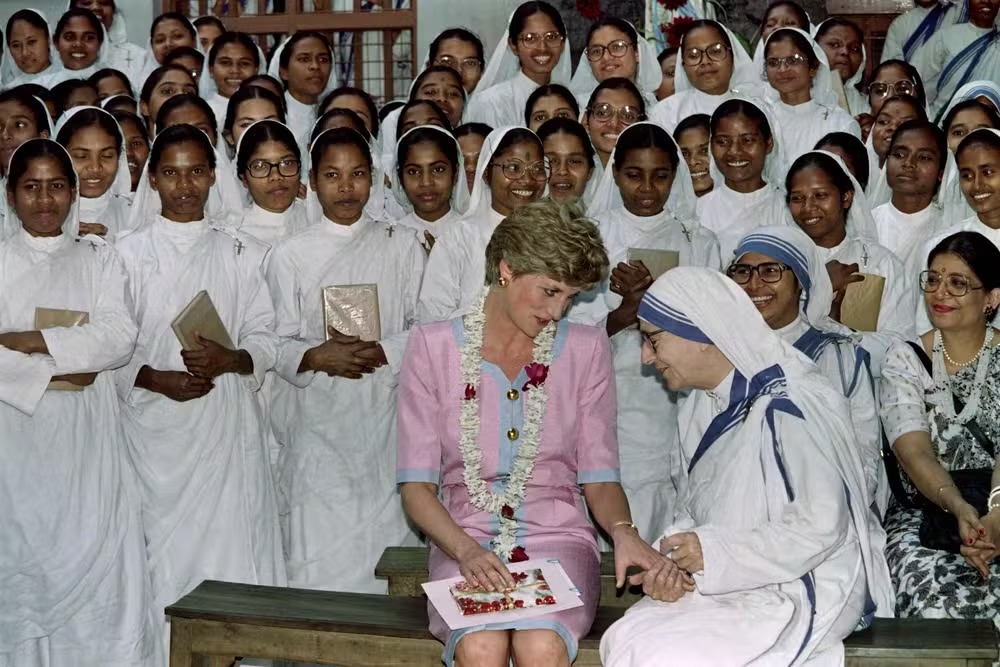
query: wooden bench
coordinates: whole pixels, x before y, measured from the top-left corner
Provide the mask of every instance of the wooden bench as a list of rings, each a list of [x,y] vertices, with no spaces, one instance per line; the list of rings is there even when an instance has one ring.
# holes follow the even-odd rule
[[[423,547],[392,547],[385,549],[376,566],[375,573],[377,578],[388,579],[388,595],[405,596],[423,596],[421,584],[429,581],[428,561],[430,549]],[[605,552],[601,554],[601,605],[627,608],[643,597],[640,588],[631,589],[627,588],[620,592],[616,590],[613,553]]]
[[[165,610],[171,618],[171,644],[170,667],[227,667],[239,656],[363,667],[386,666],[439,667],[443,646],[430,635],[424,598],[353,594],[205,581],[189,594]],[[998,656],[994,625],[989,621],[909,619],[878,619],[873,628],[853,635],[846,640],[847,667],[988,667]],[[600,607],[591,634],[581,641],[577,667],[599,666],[598,648],[601,634],[626,611],[621,607]]]

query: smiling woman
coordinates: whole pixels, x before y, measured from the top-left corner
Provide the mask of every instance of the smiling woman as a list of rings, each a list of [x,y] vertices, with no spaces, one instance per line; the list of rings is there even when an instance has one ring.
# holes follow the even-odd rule
[[[99,18],[89,10],[73,8],[69,10],[61,16],[53,33],[53,42],[61,65],[35,80],[39,84],[51,89],[57,84],[69,79],[85,79],[107,65],[107,37],[105,29]]]
[[[12,88],[23,83],[35,80],[36,76],[44,74],[57,59],[54,46],[51,42],[49,27],[46,17],[35,9],[21,9],[12,14],[7,23],[5,32],[7,51],[0,67],[5,88]]]

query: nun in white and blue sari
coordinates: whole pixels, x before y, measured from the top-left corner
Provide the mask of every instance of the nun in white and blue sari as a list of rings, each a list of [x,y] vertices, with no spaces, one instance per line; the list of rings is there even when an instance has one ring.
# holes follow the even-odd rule
[[[653,590],[661,600],[645,597],[605,632],[600,656],[605,667],[651,667],[665,664],[692,665],[844,665],[843,639],[856,629],[867,627],[875,615],[891,615],[894,602],[884,556],[871,540],[862,463],[858,456],[845,399],[810,361],[769,328],[742,290],[725,276],[706,269],[682,266],[661,276],[645,294],[638,314],[645,334],[644,359],[655,364],[673,388],[692,387],[692,395],[682,406],[679,422],[683,469],[674,524],[665,531],[661,549],[693,578],[693,589]]]

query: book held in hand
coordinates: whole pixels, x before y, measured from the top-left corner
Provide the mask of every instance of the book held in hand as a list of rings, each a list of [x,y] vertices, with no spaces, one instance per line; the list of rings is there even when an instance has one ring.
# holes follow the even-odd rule
[[[358,336],[362,341],[376,342],[381,340],[380,315],[377,284],[355,284],[353,285],[339,285],[324,287],[322,291],[323,309],[325,325],[325,340],[329,340],[331,328],[349,336]]]
[[[641,261],[649,272],[651,277],[654,281],[671,269],[676,268],[679,264],[679,251],[638,248],[629,248],[627,254],[627,259],[630,264]]]
[[[856,331],[863,331],[872,332],[877,330],[877,325],[885,283],[885,278],[878,275],[863,273],[864,281],[848,284],[841,306],[841,323]]]
[[[171,323],[171,327],[181,344],[182,350],[191,351],[202,349],[197,340],[196,333],[205,339],[210,340],[232,351],[235,347],[207,291],[201,290]]]
[[[463,580],[451,586],[451,594],[458,604],[464,616],[546,605],[556,605],[556,600],[540,568],[524,571],[510,573],[515,582],[515,587],[501,591],[490,591],[471,585]]]
[[[81,311],[36,307],[34,318],[34,329],[39,330],[58,327],[72,327],[89,324],[89,312]],[[84,387],[65,380],[53,380],[47,385],[47,390],[64,391],[83,391]]]

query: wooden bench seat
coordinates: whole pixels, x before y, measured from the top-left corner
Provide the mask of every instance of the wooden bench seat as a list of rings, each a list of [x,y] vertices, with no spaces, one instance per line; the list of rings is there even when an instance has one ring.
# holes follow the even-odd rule
[[[165,610],[171,618],[171,646],[170,667],[227,667],[239,656],[350,666],[387,666],[438,667],[443,646],[429,634],[425,598],[366,595],[205,581],[189,594]],[[988,667],[998,657],[994,625],[989,621],[906,619],[878,619],[873,628],[850,636],[846,642],[848,667]],[[624,607],[600,607],[591,634],[581,642],[578,667],[599,666],[598,647],[602,632],[625,612]]]

